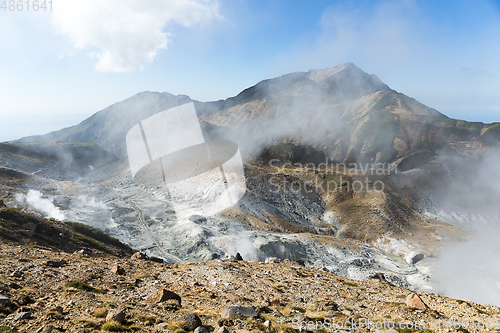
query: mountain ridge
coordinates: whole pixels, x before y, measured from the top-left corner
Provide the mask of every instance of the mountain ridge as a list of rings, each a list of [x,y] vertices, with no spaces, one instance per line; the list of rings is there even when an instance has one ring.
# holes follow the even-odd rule
[[[324,152],[331,159],[344,162],[364,162],[369,161],[390,162],[422,147],[432,150],[479,156],[491,145],[496,145],[500,137],[500,129],[492,128],[494,124],[472,123],[452,119],[389,87],[375,75],[366,73],[350,62],[331,68],[292,73],[261,81],[255,85],[241,91],[238,95],[222,100],[207,102],[195,101],[188,96],[146,91],[114,104],[96,113],[79,124],[43,135],[20,138],[20,142],[55,141],[93,141],[119,157],[126,156],[125,137],[128,130],[138,122],[156,113],[172,107],[191,102],[195,104],[200,120],[213,125],[227,127],[240,134],[234,139],[251,155],[257,155],[262,148],[271,144],[287,141],[309,145]],[[482,138],[485,131],[493,132],[486,138]]]

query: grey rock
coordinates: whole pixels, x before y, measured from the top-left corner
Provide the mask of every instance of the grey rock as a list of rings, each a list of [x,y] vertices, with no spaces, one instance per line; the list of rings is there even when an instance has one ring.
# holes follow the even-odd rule
[[[407,255],[406,260],[408,264],[414,264],[420,261],[425,257],[424,254],[417,252],[412,252]]]
[[[6,296],[0,294],[0,305],[3,305],[9,302],[10,300],[10,298]]]
[[[202,325],[202,322],[200,318],[195,314],[188,314],[184,316],[183,315],[180,319],[179,317],[179,321],[184,321],[185,323],[185,329],[189,331],[194,331],[194,330]]]
[[[225,310],[222,317],[231,319],[236,318],[246,318],[250,317],[255,318],[259,315],[258,314],[254,309],[249,307],[235,306],[230,306],[225,309]]]
[[[21,312],[17,314],[16,315],[14,319],[15,321],[29,318],[31,316],[31,312],[27,311],[25,312]]]
[[[271,324],[270,320],[266,320],[263,324],[266,328],[268,328],[272,325]]]
[[[19,278],[23,276],[23,272],[18,270],[14,271],[11,275],[13,277],[17,277]]]
[[[126,314],[124,310],[122,309],[111,309],[108,313],[106,317],[106,321],[108,322],[110,321],[114,321],[118,323],[122,323],[125,319]]]
[[[208,333],[210,332],[206,327],[202,326],[198,326],[194,331],[194,333]]]
[[[45,262],[45,265],[51,267],[58,268],[64,265],[65,263],[64,261],[58,260],[49,260]]]

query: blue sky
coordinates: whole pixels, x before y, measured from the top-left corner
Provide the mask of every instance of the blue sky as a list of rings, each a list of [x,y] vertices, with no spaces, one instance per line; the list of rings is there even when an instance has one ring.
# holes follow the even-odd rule
[[[74,124],[110,105],[145,90],[185,94],[197,100],[206,101],[227,98],[264,79],[296,71],[332,67],[344,62],[352,62],[368,73],[375,74],[392,88],[450,116],[475,121],[491,122],[500,120],[500,0],[456,1],[351,1],[219,0],[52,0],[52,11],[12,11],[0,9],[0,141],[14,139],[31,134],[40,134]]]

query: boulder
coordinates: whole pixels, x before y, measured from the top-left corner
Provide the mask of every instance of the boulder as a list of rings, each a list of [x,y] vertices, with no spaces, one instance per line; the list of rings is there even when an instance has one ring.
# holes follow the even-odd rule
[[[146,302],[147,303],[160,303],[164,302],[168,300],[173,300],[177,301],[180,306],[181,304],[181,297],[175,293],[167,290],[166,289],[162,289],[147,297]]]
[[[408,264],[414,264],[418,262],[424,258],[425,257],[424,254],[417,252],[411,252],[406,256],[406,260]]]
[[[210,332],[209,329],[205,328],[207,327],[202,326],[198,326],[194,331],[194,333],[208,333]]]
[[[31,316],[31,312],[27,311],[25,312],[20,312],[16,315],[14,319],[15,321],[29,318]]]
[[[109,310],[107,315],[106,317],[106,321],[108,322],[112,321],[122,324],[125,319],[126,315],[125,310],[121,309],[113,309]]]
[[[224,318],[232,319],[239,318],[247,318],[249,317],[254,318],[258,317],[258,313],[252,308],[248,307],[236,306],[230,306],[225,309],[225,310],[222,316]]]
[[[147,258],[147,257],[144,253],[140,252],[135,252],[137,253],[134,253],[131,257],[132,260],[143,260]]]
[[[58,268],[66,264],[66,261],[62,260],[49,260],[45,262],[45,264],[46,266],[51,267]]]
[[[406,305],[409,307],[415,308],[423,310],[427,309],[428,307],[418,295],[414,293],[411,293],[407,295],[406,300]]]
[[[234,260],[239,261],[243,260],[242,255],[241,257],[240,253],[236,253],[236,254],[233,259]]]
[[[202,325],[202,322],[200,318],[195,314],[188,314],[186,315],[181,317],[178,321],[180,322],[184,322],[185,324],[184,326],[186,331],[194,331],[194,330]]]
[[[125,272],[124,268],[118,265],[115,265],[111,270],[111,272],[117,275],[124,275],[125,273]]]

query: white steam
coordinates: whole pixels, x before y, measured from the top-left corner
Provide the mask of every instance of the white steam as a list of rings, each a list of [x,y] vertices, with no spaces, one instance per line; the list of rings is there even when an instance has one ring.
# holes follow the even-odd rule
[[[61,212],[59,208],[54,205],[51,198],[42,198],[42,194],[38,191],[34,190],[29,190],[28,194],[24,194],[20,193],[16,194],[16,199],[19,203],[23,205],[27,204],[31,208],[36,211],[43,214],[46,218],[54,218],[62,221],[65,217]]]
[[[451,179],[451,185],[445,189],[443,211],[437,212],[434,216],[448,223],[462,227],[470,232],[467,240],[450,245],[442,251],[433,269],[438,291],[455,298],[460,298],[482,303],[500,305],[500,268],[497,263],[500,256],[500,245],[498,241],[500,234],[500,208],[497,204],[500,200],[500,155],[497,151],[488,155],[480,161],[474,162],[473,171],[464,167],[461,174]],[[473,172],[473,177],[468,174]]]
[[[90,198],[86,195],[81,195],[76,198],[75,202],[74,202],[77,207],[81,208],[86,207],[90,207],[105,210],[109,210],[110,208],[105,204],[101,201],[97,201],[95,197]]]

